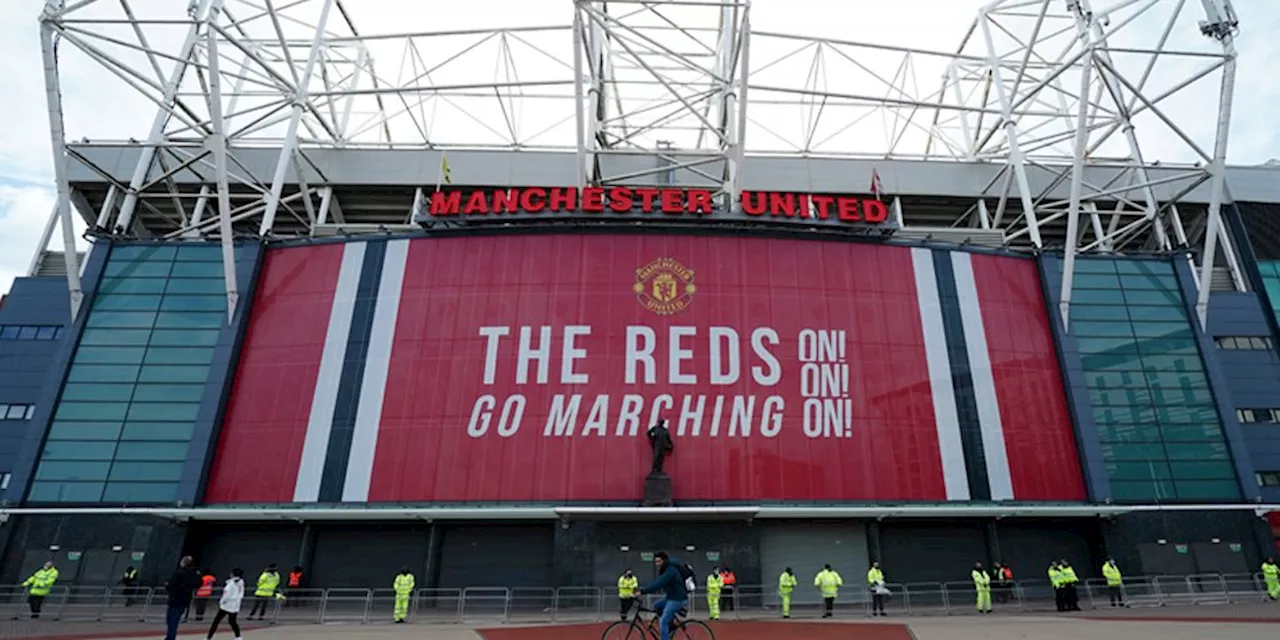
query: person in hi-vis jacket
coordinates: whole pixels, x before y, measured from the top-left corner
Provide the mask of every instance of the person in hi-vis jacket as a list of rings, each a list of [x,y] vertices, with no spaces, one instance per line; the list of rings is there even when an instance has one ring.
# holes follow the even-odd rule
[[[831,565],[825,564],[823,570],[816,575],[814,581],[814,585],[820,589],[824,603],[823,619],[833,617],[834,601],[838,593],[838,588],[843,585],[842,579],[838,573],[832,569]]]
[[[259,620],[264,620],[267,613],[269,603],[277,594],[281,580],[276,563],[270,563],[258,578],[254,595],[256,599],[246,620],[253,620],[256,613]]]
[[[621,620],[626,620],[629,613],[634,603],[634,594],[639,585],[638,579],[634,574],[632,569],[628,568],[624,572],[618,579],[617,584],[617,589],[619,601],[619,614]]]
[[[395,595],[393,619],[395,623],[404,623],[407,617],[411,595],[416,585],[416,578],[407,566],[401,568],[393,583],[393,587]]]
[[[778,592],[780,599],[782,616],[784,619],[790,617],[790,607],[792,594],[798,582],[793,572],[791,567],[786,567],[784,571],[780,574],[778,582]]]
[[[706,580],[706,594],[708,606],[709,620],[719,620],[721,608],[721,594],[723,587],[723,581],[718,568],[713,568]]]
[[[980,562],[975,564],[971,575],[977,596],[977,609],[979,613],[988,614],[992,612],[991,588],[991,579],[989,574],[984,570],[983,566]]]

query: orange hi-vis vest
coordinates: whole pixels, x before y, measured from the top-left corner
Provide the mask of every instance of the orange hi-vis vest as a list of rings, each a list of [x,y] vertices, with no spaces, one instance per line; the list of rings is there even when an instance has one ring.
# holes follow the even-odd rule
[[[217,579],[214,575],[206,575],[201,578],[201,586],[196,593],[197,597],[208,597],[212,595],[214,585]]]
[[[299,587],[302,577],[302,572],[292,572],[289,574],[288,587]]]

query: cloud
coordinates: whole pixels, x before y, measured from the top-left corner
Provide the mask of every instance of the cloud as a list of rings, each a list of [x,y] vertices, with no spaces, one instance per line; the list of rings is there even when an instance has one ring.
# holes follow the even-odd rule
[[[8,291],[13,279],[25,275],[46,221],[55,201],[53,192],[47,188],[36,186],[20,186],[0,184],[0,292]]]

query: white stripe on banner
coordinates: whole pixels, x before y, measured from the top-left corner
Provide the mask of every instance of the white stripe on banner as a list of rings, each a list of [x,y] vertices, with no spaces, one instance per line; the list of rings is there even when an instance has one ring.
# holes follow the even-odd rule
[[[294,502],[314,502],[318,500],[322,474],[330,437],[342,368],[348,344],[357,291],[367,246],[366,242],[351,242],[344,246],[341,266],[332,305],[300,463],[294,491]]]
[[[998,400],[971,257],[967,252],[957,251],[952,253],[952,260],[963,325],[968,358],[979,420],[984,453],[992,500],[1010,500],[1014,498],[1009,464]]]
[[[343,502],[366,502],[368,498],[391,358],[410,241],[406,239],[388,241],[377,297],[350,452],[342,497]]]
[[[927,361],[946,496],[948,500],[969,500],[970,496],[964,452],[961,438],[949,357],[932,251],[924,248],[912,248],[912,258]]]

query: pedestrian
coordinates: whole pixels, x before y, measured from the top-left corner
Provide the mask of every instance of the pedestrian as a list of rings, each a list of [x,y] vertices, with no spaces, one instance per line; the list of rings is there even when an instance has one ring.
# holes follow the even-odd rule
[[[730,568],[726,567],[720,571],[720,582],[723,594],[722,599],[726,610],[732,611],[736,610],[736,575]]]
[[[824,603],[823,618],[829,618],[833,616],[834,602],[838,592],[838,588],[843,585],[842,579],[838,573],[832,569],[831,565],[825,564],[824,569],[815,576],[814,583],[815,587],[820,588]]]
[[[137,591],[138,579],[138,572],[135,567],[130,566],[125,569],[122,577],[119,582],[123,587],[123,593],[125,597],[125,607],[131,607],[135,603]]]
[[[719,620],[721,609],[721,593],[724,586],[722,575],[717,568],[713,568],[706,581],[706,594],[708,606],[708,616],[710,620]]]
[[[1280,566],[1278,566],[1273,558],[1269,558],[1262,563],[1261,568],[1267,593],[1270,600],[1274,601],[1280,598]]]
[[[654,554],[654,564],[659,576],[652,582],[637,589],[637,596],[660,591],[664,592],[664,597],[653,603],[653,610],[657,612],[660,635],[659,640],[672,640],[671,628],[673,621],[679,612],[685,609],[688,602],[689,593],[688,584],[693,581],[694,575],[691,568],[678,560],[670,558],[666,552],[660,551]]]
[[[791,567],[786,567],[779,577],[778,586],[778,592],[780,597],[782,617],[785,619],[790,619],[790,609],[792,593],[797,585],[798,582],[793,572]]]
[[[31,575],[21,586],[28,587],[28,602],[31,619],[39,619],[44,599],[48,596],[59,577],[59,572],[51,559],[42,564],[42,568]]]
[[[991,589],[991,579],[989,574],[984,570],[983,566],[980,562],[975,564],[971,576],[974,584],[977,597],[977,609],[980,614],[988,614],[992,612]]]
[[[1123,577],[1113,558],[1108,558],[1107,562],[1103,565],[1102,570],[1103,575],[1107,583],[1110,600],[1110,606],[1115,607],[1124,607],[1123,594]]]
[[[416,585],[416,578],[406,565],[398,573],[393,582],[393,587],[395,596],[393,618],[395,623],[405,623],[407,617],[411,595]]]
[[[213,620],[207,635],[208,640],[212,640],[223,618],[227,619],[236,640],[241,640],[241,632],[237,619],[245,592],[245,585],[243,579],[243,570],[239,568],[234,568],[231,573],[231,577],[225,582],[219,602],[219,609]]]
[[[619,611],[620,619],[625,621],[634,603],[634,595],[635,591],[638,586],[638,579],[630,568],[627,568],[617,581],[617,587],[619,602]]]
[[[304,573],[301,566],[296,565],[288,575],[288,580],[286,594],[291,598],[285,602],[285,606],[300,606],[302,602],[300,597],[302,593],[294,593],[302,588]]]
[[[1064,595],[1064,603],[1066,611],[1080,611],[1077,585],[1079,580],[1074,570],[1066,559],[1060,561],[1060,573],[1062,580]]]
[[[263,570],[258,579],[254,595],[255,597],[253,606],[247,619],[252,621],[257,614],[259,620],[265,620],[269,604],[272,598],[277,595],[280,582],[280,576],[275,563],[271,563]]]
[[[872,616],[887,616],[884,607],[885,599],[889,591],[885,585],[885,578],[879,562],[873,562],[867,574],[868,585],[872,595]]]
[[[192,602],[192,597],[199,585],[198,579],[195,573],[191,568],[192,560],[191,556],[183,556],[180,560],[177,568],[166,582],[164,586],[168,594],[166,614],[166,631],[165,640],[175,640],[178,628],[184,614]]]
[[[216,583],[216,577],[211,569],[205,568],[200,571],[200,585],[196,592],[196,597],[194,601],[194,605],[197,623],[203,621],[209,600],[213,594],[214,587]]]

